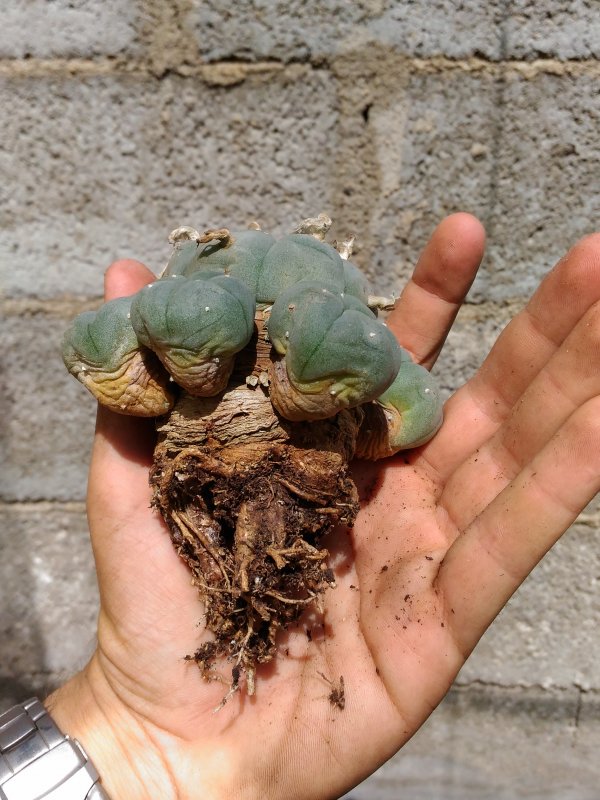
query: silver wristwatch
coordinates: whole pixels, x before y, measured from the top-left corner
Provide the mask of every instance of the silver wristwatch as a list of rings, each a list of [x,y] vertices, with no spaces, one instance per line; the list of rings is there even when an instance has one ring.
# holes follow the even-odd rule
[[[0,800],[110,800],[99,784],[99,776],[80,744],[60,731],[40,701],[33,698],[0,714]]]

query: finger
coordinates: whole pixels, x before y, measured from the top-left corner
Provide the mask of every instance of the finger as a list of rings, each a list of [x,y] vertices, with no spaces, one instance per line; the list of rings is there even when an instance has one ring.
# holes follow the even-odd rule
[[[471,651],[484,631],[527,575],[600,489],[600,398],[595,398],[576,411],[545,447],[494,500],[453,544],[440,567],[436,583],[446,605],[448,620],[458,647],[465,656]]]
[[[485,234],[482,224],[474,217],[465,213],[457,213],[446,218],[437,227],[422,254],[412,276],[397,302],[395,310],[388,317],[387,324],[393,330],[401,344],[412,354],[416,361],[429,368],[434,364],[459,309],[473,281],[482,258],[485,244]]]
[[[452,474],[439,500],[460,531],[464,529],[544,446],[577,408],[600,393],[600,302],[597,302],[587,313],[558,350],[541,370],[513,408],[506,420],[490,440],[484,444]]]
[[[160,665],[172,667],[174,651],[183,654],[194,650],[199,614],[197,594],[186,565],[178,556],[160,515],[151,508],[152,492],[149,482],[149,468],[152,455],[153,421],[121,416],[100,408],[88,486],[88,519],[96,565],[101,604],[100,629],[104,652],[110,655],[114,644],[125,641],[141,661],[148,657],[147,648],[151,651],[151,664],[147,668],[147,674],[155,674]]]
[[[424,450],[423,455],[441,482],[445,483],[454,470],[494,434],[530,383],[557,350],[590,307],[600,299],[600,233],[580,241],[546,277],[524,310],[518,314],[504,330],[476,375],[450,399],[445,408],[445,420],[441,430]]]
[[[145,285],[153,281],[156,277],[145,265],[138,261],[131,259],[116,260],[105,272],[104,281],[104,299],[107,301],[120,297],[125,297],[134,294]]]

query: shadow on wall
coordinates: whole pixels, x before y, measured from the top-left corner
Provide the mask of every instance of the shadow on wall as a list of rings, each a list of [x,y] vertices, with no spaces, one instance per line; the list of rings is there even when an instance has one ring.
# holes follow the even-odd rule
[[[22,513],[5,507],[2,516],[2,527],[0,533],[0,708],[21,701],[46,689],[47,677],[45,673],[45,647],[38,617],[38,609],[34,598],[36,581],[32,568],[32,553],[28,535],[23,535]]]
[[[43,696],[84,665],[94,646],[98,603],[96,582],[83,505],[57,506],[49,502],[4,507],[4,522],[0,545],[0,706],[37,694]]]

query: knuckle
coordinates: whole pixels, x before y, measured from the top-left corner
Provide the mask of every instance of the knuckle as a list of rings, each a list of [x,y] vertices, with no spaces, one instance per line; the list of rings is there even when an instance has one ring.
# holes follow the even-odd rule
[[[600,232],[585,237],[575,244],[558,262],[550,274],[549,278],[554,291],[559,292],[564,297],[566,302],[574,301],[579,307],[586,299],[600,296]]]
[[[583,317],[578,327],[580,332],[582,342],[586,349],[589,350],[592,358],[600,347],[600,301],[596,301],[590,308]]]
[[[577,250],[583,255],[587,254],[593,256],[600,257],[600,231],[582,237],[572,248],[573,251]]]
[[[565,257],[564,261],[571,272],[578,272],[582,271],[586,273],[591,269],[600,270],[600,231],[586,236],[578,241],[569,251]]]
[[[579,441],[582,446],[593,448],[595,452],[600,453],[600,396],[596,396],[581,406],[573,415],[571,419],[571,427],[573,436]]]

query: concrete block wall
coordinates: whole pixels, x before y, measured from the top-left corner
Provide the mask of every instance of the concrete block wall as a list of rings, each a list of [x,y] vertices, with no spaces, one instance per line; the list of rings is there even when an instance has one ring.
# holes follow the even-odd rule
[[[326,210],[335,220],[334,236],[356,231],[360,244],[356,258],[382,292],[398,289],[435,224],[443,215],[462,208],[480,216],[490,233],[486,261],[436,371],[448,393],[471,374],[503,325],[566,248],[599,223],[600,17],[596,0],[432,0],[236,0],[8,0],[0,10],[0,301],[1,355],[0,706],[53,687],[84,662],[93,645],[97,597],[84,511],[86,468],[93,425],[93,403],[63,369],[58,351],[62,331],[72,315],[99,302],[104,268],[116,257],[133,256],[160,270],[168,254],[167,234],[180,223],[202,227],[243,224],[255,218],[279,234],[304,217]],[[597,798],[600,684],[598,509],[594,504],[533,574],[482,640],[445,702],[401,753],[350,795],[354,800],[587,799]]]

